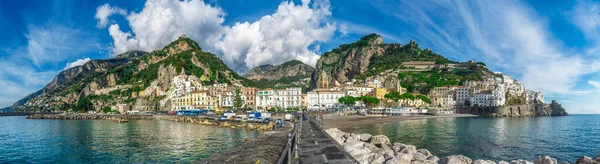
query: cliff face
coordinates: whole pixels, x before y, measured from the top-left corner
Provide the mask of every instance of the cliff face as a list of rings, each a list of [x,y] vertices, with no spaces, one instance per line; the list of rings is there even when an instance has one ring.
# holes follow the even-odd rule
[[[296,60],[292,60],[279,65],[265,65],[256,67],[252,69],[247,73],[243,76],[258,83],[263,84],[262,87],[288,87],[292,86],[303,87],[308,87],[307,84],[311,75],[315,70],[312,66],[305,64],[300,61]]]
[[[485,116],[505,117],[528,116],[567,116],[568,114],[564,108],[557,102],[554,100],[549,104],[544,104],[540,103],[536,104],[516,105],[505,106],[493,107],[460,107],[456,109],[456,113],[467,114],[471,114]]]
[[[18,112],[29,111],[45,111],[74,109],[79,111],[81,106],[89,109],[89,105],[80,104],[82,99],[95,108],[86,110],[97,110],[121,103],[143,106],[145,110],[151,110],[156,108],[159,101],[165,98],[164,92],[167,92],[170,87],[173,77],[181,74],[192,75],[202,80],[197,81],[206,85],[218,83],[238,84],[248,86],[254,86],[252,82],[240,76],[228,68],[216,55],[202,51],[196,42],[186,37],[181,37],[161,49],[148,53],[141,51],[132,51],[121,54],[112,59],[90,61],[84,64],[60,72],[52,81],[39,91],[31,94],[4,109],[11,109]]]
[[[320,76],[326,76],[330,85],[340,84],[369,73],[373,75],[388,69],[398,68],[404,61],[433,61],[452,62],[428,49],[423,50],[419,48],[417,43],[411,40],[408,44],[404,45],[398,44],[384,44],[382,37],[376,34],[370,34],[353,43],[341,45],[337,48],[323,54],[317,63],[315,72],[312,74],[311,83],[311,89],[316,88],[317,80],[321,78]]]

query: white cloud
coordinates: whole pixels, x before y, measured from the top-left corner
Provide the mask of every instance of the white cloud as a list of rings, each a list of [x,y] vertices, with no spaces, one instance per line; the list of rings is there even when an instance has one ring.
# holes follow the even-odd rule
[[[256,22],[239,22],[230,27],[222,25],[225,15],[221,8],[209,5],[200,0],[179,1],[163,0],[148,0],[140,13],[132,13],[126,17],[132,30],[128,32],[121,31],[119,24],[111,24],[108,30],[114,41],[113,55],[136,49],[149,51],[161,48],[183,34],[197,41],[204,51],[216,53],[229,66],[236,71],[243,72],[255,66],[266,64],[272,64],[281,63],[293,59],[297,59],[314,66],[319,56],[309,46],[325,42],[331,38],[335,31],[335,24],[328,22],[331,15],[329,1],[322,1],[312,2],[305,0],[299,5],[289,2],[282,2],[274,14],[264,16]]]
[[[348,29],[348,25],[346,24],[341,24],[339,28],[339,30],[342,35],[342,37],[347,36],[349,33]]]
[[[409,38],[423,39],[427,43],[433,45],[434,51],[446,56],[452,56],[459,59],[474,59],[486,62],[490,68],[504,72],[519,79],[530,89],[539,90],[545,93],[569,94],[582,76],[599,70],[592,65],[593,60],[584,60],[576,53],[571,52],[569,48],[561,47],[562,43],[554,36],[544,18],[540,16],[529,6],[517,1],[493,1],[489,2],[473,1],[453,1],[415,2],[411,1],[391,7],[384,2],[374,2],[384,13],[388,13],[408,23],[409,29],[420,29],[408,32]],[[402,10],[392,10],[395,8],[402,8]]]
[[[104,28],[108,25],[109,21],[108,17],[109,17],[114,14],[126,15],[127,13],[128,12],[124,9],[116,7],[113,7],[108,4],[104,4],[104,5],[97,7],[95,16],[94,17],[96,20],[97,18],[97,28]]]
[[[302,5],[296,5],[292,2],[283,2],[274,14],[264,16],[258,21],[251,23],[246,22],[242,23],[238,23],[228,29],[223,40],[216,44],[224,62],[236,70],[243,70],[265,64],[275,64],[284,62],[293,59],[298,59],[308,64],[315,65],[319,57],[315,52],[316,49],[310,50],[309,46],[316,43],[323,42],[327,42],[333,35],[335,31],[335,26],[327,21],[331,15],[328,2],[316,2],[309,6],[309,1],[303,1]]]
[[[21,45],[14,47],[1,47],[5,52],[0,52],[3,56],[0,60],[0,90],[4,91],[0,93],[0,107],[8,106],[27,95],[40,89],[45,85],[52,80],[62,67],[57,69],[53,69],[55,64],[62,62],[66,59],[71,58],[96,51],[97,46],[94,39],[78,29],[54,24],[48,24],[40,26],[29,26],[25,35],[27,41],[25,45]]]
[[[70,62],[67,63],[63,70],[65,70],[73,67],[82,65],[88,62],[89,60],[90,62],[90,58],[85,58],[83,59],[77,59],[76,61]]]
[[[568,14],[572,23],[576,26],[582,30],[588,39],[594,40],[598,40],[599,36],[600,28],[600,3],[584,0],[579,0],[572,10]]]
[[[123,32],[117,24],[112,24],[109,28],[109,33],[112,37],[114,41],[113,55],[119,54],[131,50],[139,50],[150,51],[161,48],[174,40],[183,34],[197,41],[203,49],[211,50],[214,46],[214,43],[218,42],[225,30],[225,28],[221,25],[224,21],[225,13],[218,7],[214,7],[207,4],[200,0],[181,1],[165,0],[147,0],[144,7],[138,14],[134,12],[126,16],[131,32]]]
[[[27,40],[27,45],[10,50],[9,54],[20,57],[27,57],[35,66],[39,67],[48,62],[60,62],[64,59],[86,53],[93,52],[97,49],[97,44],[94,39],[84,32],[78,29],[59,25],[49,24],[51,25],[39,26],[29,26],[27,34],[25,36]]]
[[[596,81],[588,81],[588,84],[593,86],[597,89],[600,89],[600,82]]]

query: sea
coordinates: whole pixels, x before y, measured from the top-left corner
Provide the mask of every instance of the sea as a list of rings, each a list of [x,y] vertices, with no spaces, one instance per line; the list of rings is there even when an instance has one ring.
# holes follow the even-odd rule
[[[253,139],[260,136],[261,132],[242,129],[233,129],[162,120],[133,120],[127,123],[118,123],[107,120],[58,120],[26,119],[22,116],[1,116],[0,121],[0,163],[142,163],[194,163],[206,158],[213,154],[222,152],[243,142],[244,138]]]
[[[373,135],[385,135],[389,137],[390,141],[413,145],[420,149],[426,149],[439,157],[459,154],[464,155],[474,160],[479,159],[493,160],[497,162],[501,160],[508,161],[516,159],[525,159],[533,162],[540,155],[549,155],[557,159],[559,163],[564,161],[573,163],[582,156],[594,157],[600,154],[600,115],[572,115],[557,117],[507,117],[503,118],[487,117],[434,118],[430,119],[412,120],[372,125],[355,130],[354,133],[369,133]]]

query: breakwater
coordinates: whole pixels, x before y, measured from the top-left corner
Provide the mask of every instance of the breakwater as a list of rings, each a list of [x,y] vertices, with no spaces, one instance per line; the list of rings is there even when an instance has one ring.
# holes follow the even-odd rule
[[[217,121],[217,118],[213,117],[205,116],[181,116],[159,115],[108,115],[86,114],[37,114],[26,116],[26,119],[48,119],[71,120],[119,120],[142,119],[154,119],[167,120],[179,122],[184,122],[203,125],[224,127],[231,128],[243,128],[251,130],[259,130],[266,131],[273,130],[276,125],[274,122],[264,123],[251,123],[243,122],[221,121]]]
[[[496,164],[495,161],[479,159],[475,160],[472,159],[463,155],[453,155],[442,157],[436,156],[426,149],[418,149],[413,145],[408,145],[400,143],[391,143],[388,137],[384,135],[379,135],[373,136],[370,134],[365,133],[361,134],[350,133],[346,133],[336,128],[331,128],[324,131],[349,154],[360,163],[382,163],[389,164],[393,163],[398,164],[407,164],[409,163],[424,164]],[[550,156],[537,156],[536,160],[533,162],[521,159],[518,159],[510,161],[498,161],[498,164],[555,164],[559,163],[556,159]],[[574,162],[578,164],[591,164],[600,162],[600,155],[593,158],[585,156],[582,156]]]
[[[479,107],[457,107],[456,112],[462,114],[471,114],[483,116],[505,117],[524,116],[564,116],[568,115],[565,109],[557,102],[553,99],[552,103],[548,104],[539,103],[535,104],[527,104],[519,105],[501,106]]]
[[[216,118],[209,117],[203,116],[197,117],[191,116],[187,116],[167,117],[163,116],[161,117],[157,117],[160,119],[164,119],[171,120],[179,122],[185,122],[204,125],[215,126],[231,128],[245,128],[251,130],[259,130],[266,131],[273,130],[275,126],[276,126],[274,122],[264,123],[252,123],[242,122],[220,121],[216,121]]]
[[[28,115],[27,114],[26,119],[51,119],[72,120],[89,120],[118,119],[154,119],[152,115],[106,115],[84,114],[35,114],[33,115]]]

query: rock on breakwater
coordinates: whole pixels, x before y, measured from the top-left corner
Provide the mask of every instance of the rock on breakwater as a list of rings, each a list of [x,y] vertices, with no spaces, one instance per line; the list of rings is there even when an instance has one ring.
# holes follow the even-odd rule
[[[331,128],[324,131],[330,136],[349,154],[360,163],[367,163],[372,164],[376,163],[393,164],[477,164],[497,164],[493,161],[480,159],[474,160],[468,157],[461,155],[454,155],[443,157],[438,157],[434,155],[426,149],[418,149],[413,145],[408,145],[400,143],[390,143],[389,139],[384,135],[379,135],[373,136],[369,134],[362,134],[346,133],[336,128]],[[520,159],[509,161],[499,161],[498,164],[555,164],[559,163],[556,159],[549,156],[538,156],[534,162]],[[582,163],[587,164],[598,164],[600,161],[600,155],[593,158],[583,156],[574,163],[578,164]]]

